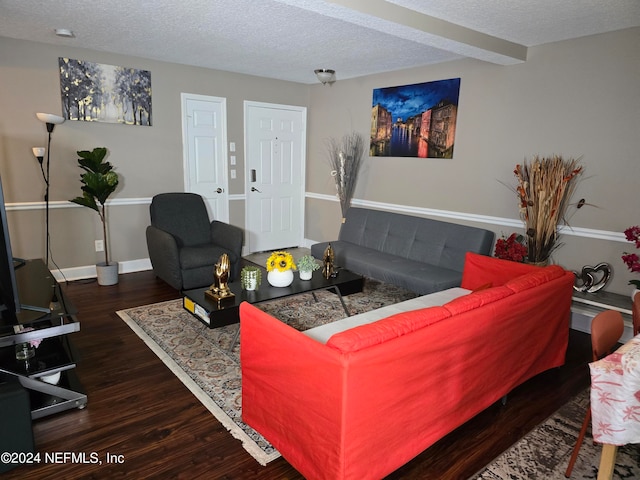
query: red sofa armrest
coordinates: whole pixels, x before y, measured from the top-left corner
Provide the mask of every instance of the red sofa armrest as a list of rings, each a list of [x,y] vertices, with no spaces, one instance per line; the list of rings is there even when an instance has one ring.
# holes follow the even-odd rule
[[[303,471],[318,471],[317,477],[339,478],[343,463],[339,448],[342,432],[343,375],[346,370],[342,364],[343,358],[338,351],[312,339],[246,302],[240,305],[240,354],[242,374],[242,420],[259,432],[277,449],[283,446],[300,446],[296,452],[287,447],[287,460]],[[314,458],[309,458],[308,451],[323,451],[322,458],[326,460],[327,452],[332,452],[331,461],[316,465]]]
[[[466,254],[461,287],[471,290],[475,290],[481,287],[489,285],[493,287],[502,286],[508,281],[534,271],[541,268],[533,265],[506,260],[479,254],[469,252]]]

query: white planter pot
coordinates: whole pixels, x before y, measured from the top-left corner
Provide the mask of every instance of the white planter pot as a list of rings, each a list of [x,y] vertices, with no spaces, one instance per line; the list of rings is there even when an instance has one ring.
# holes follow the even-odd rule
[[[268,272],[267,277],[269,284],[275,287],[286,287],[290,285],[293,281],[294,275],[292,270],[280,271],[276,269]]]
[[[299,272],[299,276],[301,280],[311,280],[313,272],[310,270],[300,270]]]
[[[249,291],[254,291],[257,287],[257,278],[254,276],[250,276],[246,281],[246,290]]]
[[[103,262],[96,264],[97,280],[99,285],[107,286],[114,285],[118,283],[118,262],[110,262],[108,265]]]

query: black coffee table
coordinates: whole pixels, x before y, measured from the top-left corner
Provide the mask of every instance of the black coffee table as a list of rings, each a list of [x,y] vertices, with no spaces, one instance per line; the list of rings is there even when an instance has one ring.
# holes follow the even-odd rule
[[[304,293],[312,293],[319,290],[330,290],[336,293],[339,297],[347,315],[350,315],[341,296],[348,295],[362,291],[364,280],[362,276],[344,269],[339,270],[335,277],[325,279],[320,269],[314,272],[311,280],[300,280],[298,272],[294,272],[294,281],[289,287],[272,287],[267,281],[267,270],[259,265],[262,270],[262,283],[258,290],[252,291],[243,290],[239,279],[229,283],[229,288],[236,296],[217,303],[205,295],[206,288],[188,290],[183,292],[183,307],[210,328],[216,328],[239,322],[239,305],[244,301],[254,304]],[[243,259],[243,265],[256,265]]]

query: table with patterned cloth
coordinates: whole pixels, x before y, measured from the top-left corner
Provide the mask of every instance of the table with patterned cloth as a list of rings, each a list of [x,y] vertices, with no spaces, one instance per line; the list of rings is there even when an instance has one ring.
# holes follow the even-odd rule
[[[598,476],[598,480],[612,478],[617,447],[630,443],[640,443],[640,335],[637,335],[613,353],[596,362],[590,363],[591,389],[592,433],[595,441],[603,444],[603,448]]]

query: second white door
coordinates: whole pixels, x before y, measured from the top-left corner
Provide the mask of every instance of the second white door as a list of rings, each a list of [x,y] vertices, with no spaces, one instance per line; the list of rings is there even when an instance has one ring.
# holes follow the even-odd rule
[[[227,155],[226,110],[226,99],[192,94],[182,94],[183,128],[183,136],[185,163],[185,191],[199,194],[205,199],[210,215],[213,219],[225,222],[229,221],[227,165],[226,160]]]

